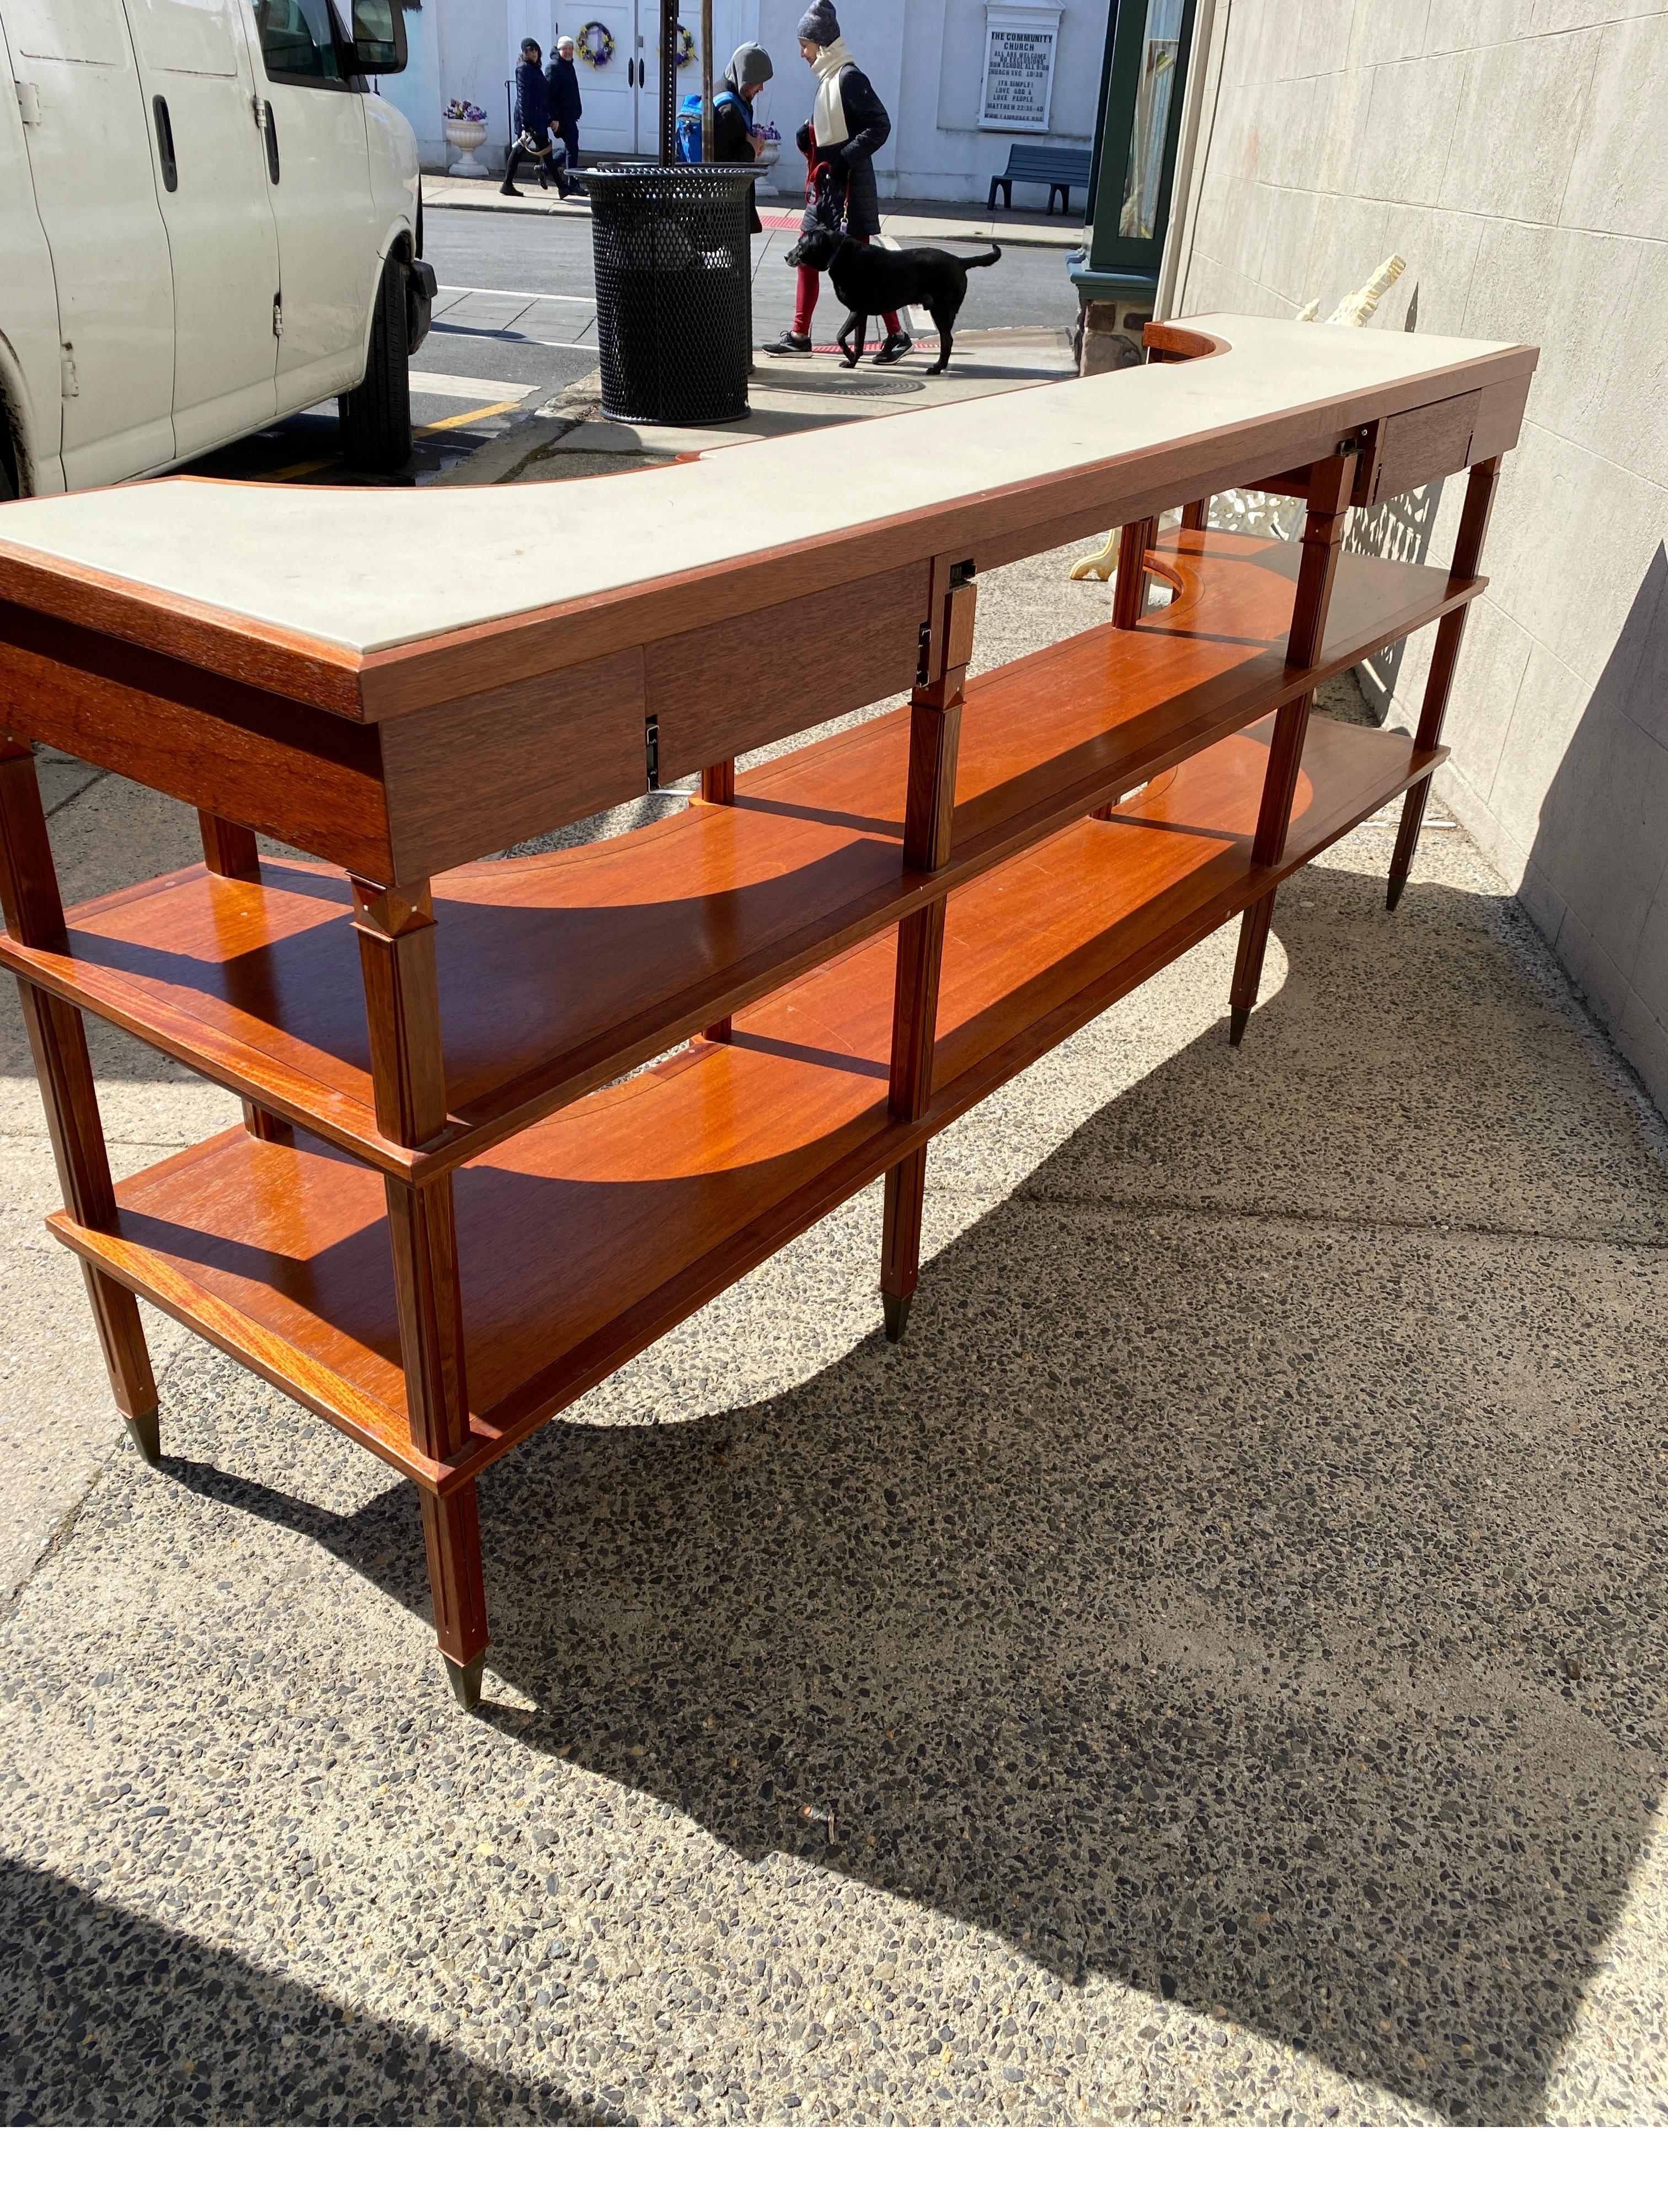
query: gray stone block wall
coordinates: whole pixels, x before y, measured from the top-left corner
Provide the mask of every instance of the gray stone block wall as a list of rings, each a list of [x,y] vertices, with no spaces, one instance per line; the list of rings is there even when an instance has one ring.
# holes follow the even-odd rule
[[[1201,137],[1178,274],[1179,307],[1289,316],[1319,295],[1323,316],[1392,252],[1409,267],[1378,313],[1387,325],[1535,343],[1543,350],[1523,437],[1504,472],[1487,562],[1492,588],[1472,616],[1446,733],[1455,756],[1441,787],[1491,856],[1659,1103],[1668,1107],[1668,8],[1608,0],[1230,0],[1213,23]],[[1414,640],[1398,665],[1393,717],[1413,718],[1428,663],[1428,640]],[[1459,484],[1444,488],[1426,558],[1446,559],[1459,516]]]

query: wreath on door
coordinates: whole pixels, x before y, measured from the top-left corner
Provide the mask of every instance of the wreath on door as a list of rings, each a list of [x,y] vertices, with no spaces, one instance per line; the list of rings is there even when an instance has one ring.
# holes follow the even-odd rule
[[[616,49],[614,36],[608,27],[600,22],[591,21],[584,25],[575,37],[576,50],[580,58],[594,70],[605,66],[613,58]]]
[[[676,40],[676,66],[680,70],[695,59],[697,49],[694,35],[680,22],[677,27]]]

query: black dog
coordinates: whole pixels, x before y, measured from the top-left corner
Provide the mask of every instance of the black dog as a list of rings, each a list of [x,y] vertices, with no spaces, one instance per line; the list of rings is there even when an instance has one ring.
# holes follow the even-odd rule
[[[968,270],[993,264],[1002,258],[999,246],[983,256],[964,260],[938,248],[891,250],[856,241],[811,215],[806,216],[799,238],[785,257],[788,264],[829,274],[838,300],[851,312],[836,338],[849,368],[857,367],[863,356],[869,319],[914,305],[925,309],[940,335],[940,358],[925,374],[941,374],[951,357],[954,324],[966,298]],[[856,332],[855,351],[846,342]]]

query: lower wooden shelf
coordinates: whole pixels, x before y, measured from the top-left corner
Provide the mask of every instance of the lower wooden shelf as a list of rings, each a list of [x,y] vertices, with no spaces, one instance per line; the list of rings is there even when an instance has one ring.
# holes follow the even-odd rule
[[[1443,754],[1415,755],[1410,738],[1313,718],[1286,860],[1277,871],[1253,869],[1249,847],[1267,762],[1268,725],[1221,741],[1161,777],[1112,821],[1083,820],[950,896],[933,1098],[926,1121],[905,1127],[886,1109],[896,936],[889,929],[743,1010],[730,1044],[698,1044],[506,1139],[458,1171],[455,1181],[473,1441],[457,1462],[437,1467],[413,1448],[407,1419],[381,1173],[305,1135],[290,1147],[230,1130],[120,1184],[120,1234],[101,1236],[55,1214],[50,1224],[63,1241],[419,1480],[446,1488],[488,1462],[1018,1071],[1436,766]]]

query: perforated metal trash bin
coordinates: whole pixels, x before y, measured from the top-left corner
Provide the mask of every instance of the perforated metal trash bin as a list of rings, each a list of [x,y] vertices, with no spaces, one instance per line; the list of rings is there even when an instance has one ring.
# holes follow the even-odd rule
[[[589,170],[604,414],[613,420],[682,425],[726,422],[748,415],[747,381],[751,362],[750,242],[748,227],[748,189],[757,172],[749,167],[677,166]]]

